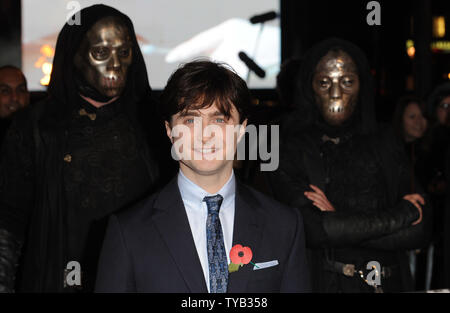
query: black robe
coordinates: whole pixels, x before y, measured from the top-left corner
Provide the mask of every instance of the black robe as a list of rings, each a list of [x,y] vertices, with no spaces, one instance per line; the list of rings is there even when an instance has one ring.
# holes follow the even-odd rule
[[[317,129],[308,129],[296,137],[287,138],[282,144],[279,169],[270,175],[271,187],[277,199],[300,209],[304,217],[306,241],[310,253],[309,264],[312,271],[313,290],[321,292],[357,292],[374,291],[357,276],[352,278],[327,270],[326,260],[336,261],[346,264],[355,264],[357,268],[365,270],[366,264],[370,261],[378,261],[381,265],[395,270],[394,274],[387,280],[382,279],[382,288],[386,291],[394,291],[411,290],[412,286],[406,250],[424,247],[429,238],[429,216],[424,217],[424,221],[416,226],[410,226],[419,216],[416,208],[405,200],[401,200],[401,196],[409,193],[409,169],[403,159],[401,147],[390,147],[380,138],[349,134],[337,144],[330,141],[323,142],[321,138],[323,133]],[[308,184],[313,184],[322,189],[336,209],[336,212],[322,212],[302,193],[311,190]],[[385,149],[386,153],[380,150]]]
[[[158,166],[153,155],[163,130],[163,123],[156,125],[154,106],[145,66],[131,22],[128,17],[114,9],[103,5],[95,5],[81,11],[81,25],[65,25],[58,37],[49,91],[49,98],[19,113],[9,129],[2,149],[0,175],[0,227],[7,230],[25,243],[20,263],[16,290],[30,292],[91,291],[95,283],[97,258],[103,240],[105,221],[109,214],[132,204],[153,190],[158,178]],[[128,72],[126,88],[119,99],[98,109],[82,99],[74,75],[73,56],[85,33],[96,21],[107,16],[118,16],[127,24],[133,41],[133,61]],[[69,261],[78,261],[81,267],[82,286],[77,288],[65,287],[64,271]]]
[[[391,270],[390,277],[381,277],[382,289],[386,291],[399,291],[412,289],[406,250],[424,246],[427,240],[429,220],[426,212],[423,222],[416,226],[410,226],[419,216],[418,209],[401,197],[409,193],[409,172],[402,147],[385,134],[376,132],[372,113],[373,97],[367,63],[362,53],[354,46],[342,40],[332,39],[323,42],[312,49],[306,57],[298,79],[297,94],[298,110],[284,119],[280,144],[280,162],[278,170],[268,175],[273,194],[277,199],[301,210],[304,218],[306,242],[309,252],[309,261],[314,292],[371,292],[375,289],[366,284],[357,273],[351,278],[332,269],[340,264],[352,264],[364,272],[363,277],[367,278],[366,264],[372,260]],[[314,102],[311,80],[315,66],[331,47],[338,47],[349,54],[358,66],[360,81],[360,93],[356,109],[351,118],[340,127],[333,127],[326,124],[321,117]],[[313,184],[322,189],[337,212],[322,212],[303,195],[304,191],[312,191],[308,184]]]

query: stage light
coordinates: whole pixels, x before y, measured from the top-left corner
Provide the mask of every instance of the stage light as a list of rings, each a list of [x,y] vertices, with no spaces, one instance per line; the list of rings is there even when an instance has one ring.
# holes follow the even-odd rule
[[[408,56],[412,59],[413,57],[414,59],[415,52],[415,48],[416,47],[412,46],[408,48],[407,51]]]
[[[445,37],[445,17],[443,16],[439,16],[437,17],[433,17],[433,36],[437,38],[441,38]]]
[[[44,77],[42,79],[41,77],[40,83],[41,85],[46,86],[49,84],[51,71],[52,71],[52,64],[48,62],[44,62],[42,66],[42,72],[44,73]]]

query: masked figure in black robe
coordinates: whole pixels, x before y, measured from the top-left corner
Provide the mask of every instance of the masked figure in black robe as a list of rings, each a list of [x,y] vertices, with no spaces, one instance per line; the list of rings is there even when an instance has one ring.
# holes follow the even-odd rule
[[[155,134],[151,128],[157,123],[152,115],[153,103],[145,65],[136,38],[131,20],[119,11],[103,5],[96,5],[80,11],[81,25],[70,25],[66,23],[58,37],[53,65],[48,98],[17,116],[7,134],[1,155],[0,206],[0,288],[4,291],[11,291],[14,286],[15,269],[17,264],[16,291],[37,292],[86,291],[93,290],[98,254],[103,240],[105,221],[108,215],[137,201],[154,188],[158,175],[158,167],[152,156],[155,142],[152,138]],[[79,262],[80,268],[75,265],[71,261]],[[76,276],[78,268],[82,275]]]
[[[376,135],[373,102],[374,96],[368,64],[362,51],[351,43],[337,39],[328,39],[314,46],[306,55],[297,78],[296,95],[296,112],[285,118],[281,131],[279,169],[269,175],[272,190],[276,198],[302,210],[312,276],[313,290],[317,292],[348,292],[401,291],[411,287],[411,278],[406,250],[422,247],[426,238],[426,216],[420,213],[426,210],[423,199],[419,194],[408,195],[409,175],[402,148],[380,134]],[[374,263],[369,264],[370,260],[378,262],[380,268]]]

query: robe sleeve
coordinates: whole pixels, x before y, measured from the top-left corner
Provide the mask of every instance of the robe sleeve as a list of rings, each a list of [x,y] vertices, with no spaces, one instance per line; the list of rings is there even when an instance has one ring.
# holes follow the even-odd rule
[[[323,212],[313,206],[303,193],[310,189],[306,166],[302,157],[302,145],[291,142],[280,150],[280,163],[277,171],[269,174],[272,188],[277,199],[291,206],[300,208],[304,219],[307,246],[311,248],[342,247],[353,245],[358,245],[364,242],[390,235],[408,228],[419,216],[418,210],[409,202],[400,198],[392,205],[378,211],[364,211],[354,212],[354,210],[337,210],[337,212]]]
[[[0,229],[5,229],[22,241],[24,239],[29,215],[32,209],[34,201],[34,183],[35,179],[34,154],[34,144],[31,123],[26,116],[27,111],[20,114],[12,121],[11,125],[6,134],[1,148],[0,163]]]

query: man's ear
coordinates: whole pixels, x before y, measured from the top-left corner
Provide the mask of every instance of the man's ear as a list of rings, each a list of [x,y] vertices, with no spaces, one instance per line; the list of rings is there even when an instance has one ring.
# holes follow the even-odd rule
[[[165,121],[165,123],[166,133],[173,145],[172,130],[170,124],[168,121]]]
[[[242,123],[239,130],[239,134],[237,140],[238,144],[240,142],[242,138],[245,133],[246,128],[248,120],[249,119],[245,119]]]

